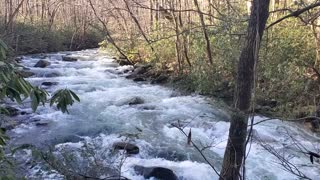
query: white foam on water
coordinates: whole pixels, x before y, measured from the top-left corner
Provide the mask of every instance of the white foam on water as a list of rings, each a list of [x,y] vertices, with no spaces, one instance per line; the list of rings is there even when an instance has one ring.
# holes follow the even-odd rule
[[[86,143],[96,144],[94,149],[95,153],[100,154],[105,151],[109,153],[113,143],[120,141],[131,141],[140,148],[140,153],[127,158],[123,167],[123,175],[134,180],[140,180],[144,178],[136,174],[133,169],[134,165],[149,166],[159,166],[171,169],[182,179],[189,180],[204,180],[218,179],[214,172],[195,149],[187,144],[187,138],[176,128],[172,124],[182,123],[187,134],[191,128],[193,141],[200,146],[212,146],[205,151],[208,158],[216,167],[220,169],[228,136],[229,124],[227,114],[209,103],[206,98],[198,95],[176,96],[174,91],[168,88],[144,83],[136,83],[123,77],[127,72],[132,70],[133,66],[124,66],[120,67],[116,64],[106,54],[99,54],[97,50],[87,50],[75,52],[63,52],[50,54],[45,58],[52,63],[46,68],[34,68],[33,66],[40,58],[28,56],[23,57],[22,65],[30,68],[37,75],[28,79],[32,84],[39,85],[43,82],[59,82],[56,86],[46,87],[50,93],[62,88],[69,88],[77,93],[81,99],[81,103],[77,103],[68,109],[71,114],[63,114],[54,107],[39,107],[38,111],[29,118],[21,125],[9,132],[12,138],[11,143],[16,145],[28,143],[41,147],[48,143],[55,146],[56,150],[69,148],[71,152],[81,150]],[[319,164],[311,164],[308,156],[298,152],[287,132],[291,134],[297,141],[310,150],[315,150],[319,145],[320,140],[312,134],[304,132],[292,124],[276,120],[262,123],[254,127],[254,135],[270,145],[280,152],[285,149],[284,154],[292,156],[290,161],[298,165],[300,170],[313,179],[320,177],[320,169]],[[253,140],[247,162],[247,175],[249,180],[274,180],[297,179],[296,177],[287,172],[277,163],[277,159],[260,146],[257,140]],[[28,177],[36,179],[59,179],[63,177],[54,172],[48,172],[39,164],[31,169]],[[158,158],[158,153],[167,152],[176,153],[184,158],[178,161],[171,160],[167,157]],[[78,62],[65,62],[61,60],[64,55],[79,58]],[[144,104],[128,105],[130,99],[139,97],[143,100]],[[47,126],[36,126],[32,119],[37,119],[41,122],[50,122]],[[57,73],[58,77],[43,77],[51,73]],[[22,108],[30,111],[28,102]],[[117,161],[119,157],[110,155],[109,159],[113,159]],[[265,117],[256,117],[256,122],[261,121]],[[102,160],[105,165],[111,162]],[[126,135],[134,139],[127,139]]]

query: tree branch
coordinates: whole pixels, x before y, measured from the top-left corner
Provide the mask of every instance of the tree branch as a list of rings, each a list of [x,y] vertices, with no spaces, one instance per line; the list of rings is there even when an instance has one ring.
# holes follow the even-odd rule
[[[306,8],[299,9],[277,20],[269,25],[266,29],[268,29],[273,26],[281,22],[286,19],[293,17],[300,17],[298,16],[305,12],[312,9],[317,7],[320,6],[320,2],[317,3],[315,3],[305,7]]]

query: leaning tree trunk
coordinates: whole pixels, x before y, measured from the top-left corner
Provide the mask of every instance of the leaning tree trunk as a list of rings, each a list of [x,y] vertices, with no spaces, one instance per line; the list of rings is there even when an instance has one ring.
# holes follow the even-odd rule
[[[224,158],[220,179],[229,180],[236,180],[241,177],[240,172],[245,154],[245,147],[247,135],[248,117],[250,111],[252,92],[254,85],[255,67],[257,62],[260,43],[265,27],[269,14],[269,6],[270,0],[253,0],[250,18],[247,33],[246,41],[241,53],[238,66],[238,71],[236,84],[235,105],[236,112],[231,121],[231,125],[229,131],[229,136]]]

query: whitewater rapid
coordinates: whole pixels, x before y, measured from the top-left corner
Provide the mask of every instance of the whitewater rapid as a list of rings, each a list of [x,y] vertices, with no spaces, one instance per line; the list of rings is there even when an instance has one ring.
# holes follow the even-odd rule
[[[69,108],[70,114],[64,114],[58,111],[53,107],[39,107],[36,113],[32,113],[29,103],[19,106],[21,110],[32,114],[19,116],[26,121],[9,132],[11,145],[32,144],[41,149],[52,146],[57,155],[62,151],[74,154],[79,167],[87,163],[88,159],[84,161],[81,153],[86,147],[90,146],[101,166],[118,166],[122,156],[112,153],[112,144],[121,141],[127,141],[136,145],[140,148],[140,153],[125,158],[121,171],[121,175],[133,180],[143,180],[142,176],[137,175],[133,169],[136,164],[147,167],[155,166],[169,168],[182,180],[210,180],[219,178],[195,149],[187,144],[187,138],[176,128],[171,125],[179,122],[185,124],[185,133],[192,129],[192,140],[200,146],[210,146],[204,153],[213,164],[220,170],[228,133],[230,117],[210,100],[200,95],[182,95],[178,92],[168,88],[143,82],[137,83],[125,78],[134,67],[128,66],[119,67],[107,54],[101,53],[97,50],[87,50],[75,52],[64,52],[49,54],[45,57],[33,56],[23,56],[21,64],[34,72],[35,76],[26,79],[38,87],[44,82],[59,82],[55,86],[45,87],[50,93],[63,88],[68,88],[77,93],[82,101]],[[262,123],[254,127],[255,135],[281,152],[301,168],[300,170],[313,179],[320,179],[320,169],[319,162],[311,164],[308,156],[298,151],[287,134],[288,132],[307,148],[316,151],[320,149],[320,139],[310,133],[303,132],[296,126],[277,120]],[[298,179],[280,166],[276,158],[259,145],[258,141],[254,140],[251,145],[250,152],[247,162],[247,175],[249,180],[279,180]],[[25,175],[27,179],[64,179],[57,171],[43,167],[43,164],[32,164],[31,150],[24,150],[15,156],[24,158],[20,165],[26,168]],[[44,58],[52,64],[45,68],[36,68],[32,67],[42,58]],[[136,105],[127,105],[128,100],[136,97],[142,98],[145,103]],[[66,55],[78,58],[78,62],[66,62],[61,59]],[[256,117],[257,122],[265,117]],[[53,73],[57,77],[46,77]],[[44,123],[44,126],[36,126],[40,122]],[[98,174],[102,178],[108,175]]]

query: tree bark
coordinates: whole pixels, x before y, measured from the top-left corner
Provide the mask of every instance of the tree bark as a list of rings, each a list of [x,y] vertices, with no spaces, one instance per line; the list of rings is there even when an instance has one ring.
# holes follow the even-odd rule
[[[197,13],[198,12],[201,24],[204,35],[204,36],[206,43],[207,54],[209,63],[212,64],[213,62],[212,57],[211,46],[209,36],[207,31],[206,26],[203,15],[200,8],[198,1],[199,0],[194,0],[194,3],[197,9]]]
[[[250,108],[255,77],[255,69],[258,57],[257,55],[259,51],[260,44],[269,14],[269,8],[270,0],[253,0],[250,18],[247,33],[246,41],[241,53],[238,66],[238,71],[236,84],[235,101],[235,105],[236,113],[232,116],[231,125],[229,131],[229,136],[224,158],[220,179],[231,180],[238,180],[241,176],[240,170],[245,156],[245,145],[247,136],[248,118]]]

